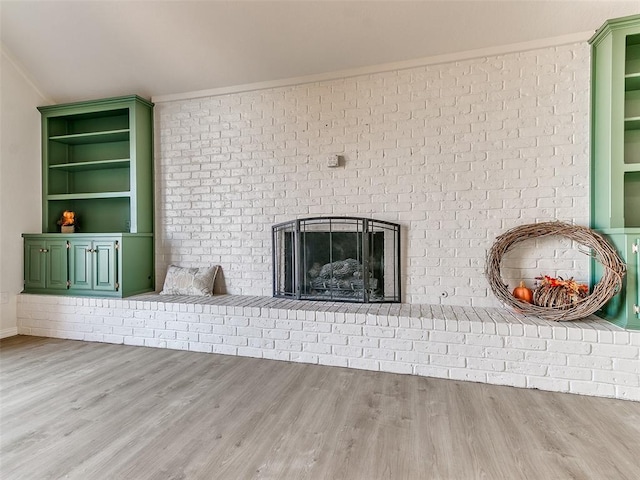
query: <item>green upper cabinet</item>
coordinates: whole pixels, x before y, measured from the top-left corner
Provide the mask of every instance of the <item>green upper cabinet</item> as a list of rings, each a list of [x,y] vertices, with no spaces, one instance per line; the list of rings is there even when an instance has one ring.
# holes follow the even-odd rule
[[[153,104],[135,95],[84,102],[39,107],[42,119],[42,176],[43,206],[42,233],[23,234],[25,250],[24,293],[117,297],[125,297],[154,290],[153,211]],[[58,221],[66,209],[76,213],[75,232],[62,232]]]
[[[599,311],[598,315],[624,328],[640,329],[640,284],[638,277],[640,270],[640,259],[638,255],[640,240],[640,15],[608,20],[590,40],[592,46],[591,161],[591,226],[605,235],[627,265],[627,274],[621,291]],[[598,283],[602,273],[602,267],[598,262],[592,261],[592,284]]]
[[[636,15],[607,21],[590,40],[592,47],[592,89],[591,182],[592,192],[591,213],[592,227],[599,229],[624,228],[640,228],[640,15]]]
[[[128,96],[85,102],[39,107],[42,116],[43,196],[43,233],[60,232],[57,222],[65,209],[77,212],[78,230],[84,233],[102,232],[135,233],[153,233],[153,167],[152,150],[153,104],[137,96]]]

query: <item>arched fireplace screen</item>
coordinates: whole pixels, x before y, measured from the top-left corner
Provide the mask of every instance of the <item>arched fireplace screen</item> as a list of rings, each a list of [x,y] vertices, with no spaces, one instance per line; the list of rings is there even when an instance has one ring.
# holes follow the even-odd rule
[[[273,296],[309,300],[339,301],[373,303],[400,302],[400,226],[389,222],[356,217],[323,217],[296,220],[272,226],[273,264]]]

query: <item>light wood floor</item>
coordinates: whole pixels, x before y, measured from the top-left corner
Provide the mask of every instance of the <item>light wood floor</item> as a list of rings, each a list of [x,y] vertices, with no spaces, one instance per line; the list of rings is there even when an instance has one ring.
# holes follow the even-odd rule
[[[435,379],[217,355],[21,336],[0,341],[1,405],[0,476],[3,480],[76,479],[87,480],[112,479],[367,479],[640,479],[640,403]]]

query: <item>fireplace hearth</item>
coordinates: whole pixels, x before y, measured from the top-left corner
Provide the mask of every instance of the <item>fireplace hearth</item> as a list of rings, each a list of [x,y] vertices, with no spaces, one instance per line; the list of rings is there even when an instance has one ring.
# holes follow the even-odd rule
[[[389,222],[358,217],[321,217],[295,220],[272,226],[273,260],[273,296],[307,300],[343,301],[347,302],[380,303],[400,302],[400,226]]]

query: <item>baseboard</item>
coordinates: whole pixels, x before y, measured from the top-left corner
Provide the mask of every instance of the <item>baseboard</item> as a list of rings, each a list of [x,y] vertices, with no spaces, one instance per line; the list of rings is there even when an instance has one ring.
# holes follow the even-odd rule
[[[5,330],[0,330],[0,338],[5,338],[18,335],[18,331],[17,327],[12,327],[14,328],[3,329]]]

